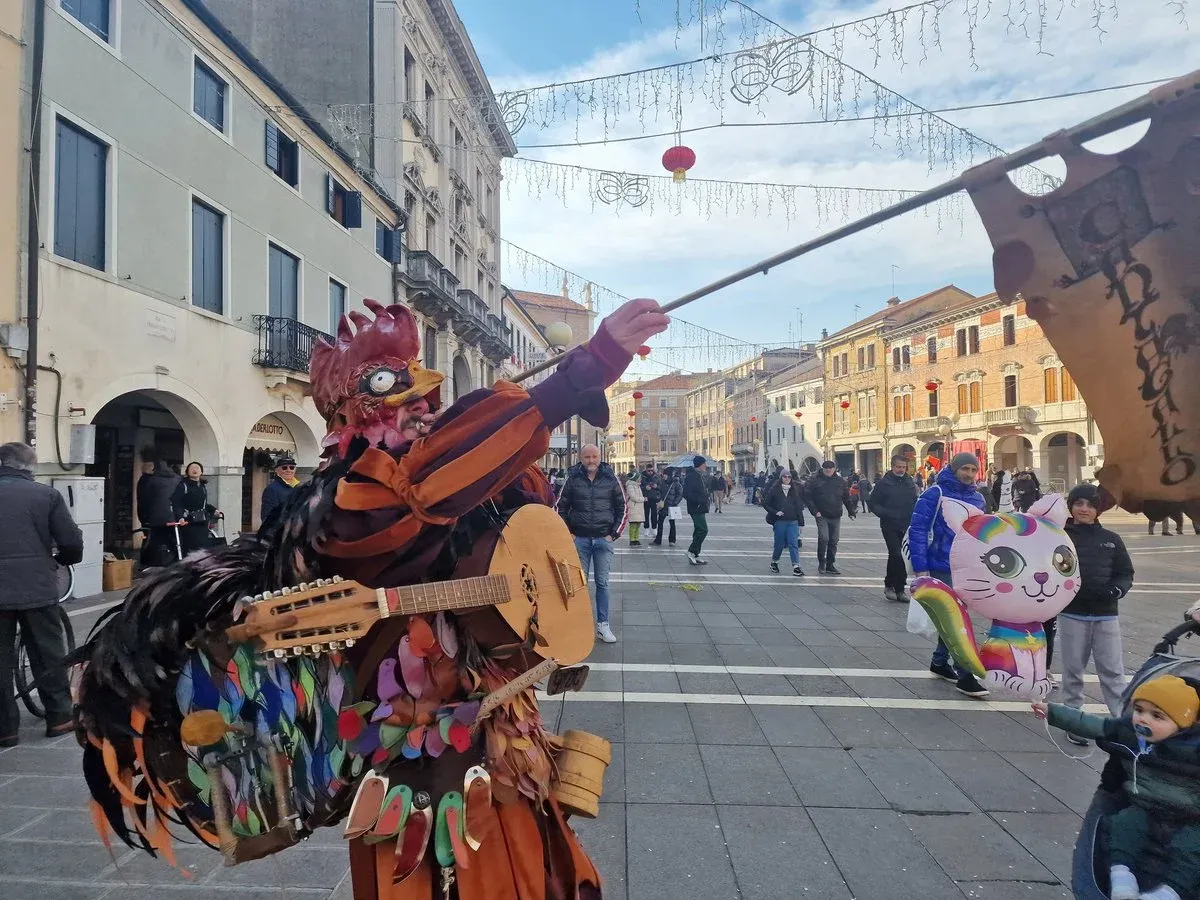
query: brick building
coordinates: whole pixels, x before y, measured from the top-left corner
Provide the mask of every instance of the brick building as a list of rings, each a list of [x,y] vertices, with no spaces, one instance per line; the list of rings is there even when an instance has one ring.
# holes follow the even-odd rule
[[[610,423],[608,459],[618,471],[627,471],[631,464],[641,466],[648,462],[660,463],[687,452],[686,403],[687,394],[704,375],[684,375],[677,372],[639,383],[620,382],[609,388]],[[632,396],[639,391],[643,396],[637,399]],[[633,410],[636,416],[627,415]]]

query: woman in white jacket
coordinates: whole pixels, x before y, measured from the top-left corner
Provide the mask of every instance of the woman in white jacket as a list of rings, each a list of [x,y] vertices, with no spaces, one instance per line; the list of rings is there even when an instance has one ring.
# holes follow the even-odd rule
[[[624,483],[626,495],[626,510],[639,510],[643,507],[645,500],[640,484],[641,473],[634,469],[628,475]],[[629,540],[630,546],[640,546],[639,538],[641,523],[637,516],[630,513],[628,524]]]

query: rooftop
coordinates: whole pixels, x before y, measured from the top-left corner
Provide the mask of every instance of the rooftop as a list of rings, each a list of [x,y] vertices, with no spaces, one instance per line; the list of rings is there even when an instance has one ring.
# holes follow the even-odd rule
[[[636,390],[647,391],[658,391],[689,390],[700,382],[707,375],[685,375],[673,372],[636,385]]]
[[[546,309],[554,309],[582,313],[586,314],[591,312],[587,307],[561,294],[552,294],[514,289],[510,289],[512,296],[521,304]]]
[[[822,378],[824,373],[824,361],[817,357],[813,357],[791,365],[771,374],[766,385],[767,390],[776,389],[797,384],[805,381]]]
[[[821,344],[825,346],[871,324],[886,325],[893,327],[912,324],[921,319],[959,304],[972,302],[976,299],[970,294],[951,283],[912,299],[888,306],[822,339]]]

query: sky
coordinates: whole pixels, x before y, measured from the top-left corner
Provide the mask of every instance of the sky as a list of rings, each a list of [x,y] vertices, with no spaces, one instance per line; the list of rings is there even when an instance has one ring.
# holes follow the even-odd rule
[[[708,82],[695,67],[677,109],[667,99],[675,73],[651,77],[660,99],[613,111],[613,105],[637,94],[627,81],[610,94],[590,88],[594,109],[577,116],[575,106],[545,105],[515,135],[519,158],[620,172],[665,175],[660,158],[674,136],[576,146],[536,147],[672,131],[677,115],[684,128],[719,123],[787,122],[825,117],[815,105],[832,103],[835,79],[853,80],[844,63],[927,109],[955,107],[1057,94],[1179,76],[1200,64],[1177,8],[1165,0],[947,0],[937,27],[911,13],[897,33],[886,26],[878,48],[868,26],[816,35],[811,84],[791,95],[770,85],[749,105],[731,97],[733,52],[780,35],[735,0],[455,0],[494,90],[510,91],[664,65],[722,52],[726,69],[710,67]],[[506,165],[500,224],[503,238],[619,294],[669,300],[891,202],[890,194],[827,193],[823,216],[811,191],[800,192],[789,217],[779,204],[728,203],[724,189],[716,188],[697,206],[667,182],[654,184],[653,201],[640,208],[605,206],[591,198],[597,184],[583,176],[568,181],[559,170],[519,161]],[[960,198],[879,226],[691,304],[679,312],[685,320],[743,341],[774,345],[815,340],[883,307],[893,293],[905,300],[950,283],[981,295],[991,290],[990,245],[969,201]],[[923,190],[954,177],[970,164],[967,138],[956,138],[954,158],[927,158],[918,137],[899,149],[894,118],[881,135],[878,123],[847,122],[769,127],[721,127],[682,136],[698,157],[689,178]],[[1146,92],[1141,87],[1019,105],[949,112],[943,118],[1010,152]],[[680,324],[654,342],[663,349],[641,367],[651,375],[670,365],[698,371],[746,356],[745,347]],[[798,35],[883,12],[889,4],[820,0],[746,0],[754,8]],[[504,281],[517,289],[558,290],[561,274],[506,254]],[[1090,144],[1092,151],[1111,152],[1138,140],[1144,125]],[[1041,5],[1048,9],[1045,23],[1018,16]],[[870,113],[876,94],[859,90],[860,111]],[[1040,167],[1059,177],[1066,167],[1056,158]],[[981,162],[994,152],[976,143],[972,161]],[[600,291],[601,311],[611,309],[612,296]],[[855,91],[847,85],[840,102],[852,105]],[[902,121],[913,129],[926,119],[911,117]]]

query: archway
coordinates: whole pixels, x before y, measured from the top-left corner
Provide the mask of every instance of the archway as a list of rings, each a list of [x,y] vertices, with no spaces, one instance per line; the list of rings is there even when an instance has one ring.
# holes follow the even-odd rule
[[[260,523],[258,513],[262,494],[271,478],[275,463],[281,456],[288,455],[295,459],[302,472],[315,468],[320,459],[320,444],[308,422],[296,413],[280,410],[263,415],[250,427],[246,437],[241,459],[240,526],[243,532],[255,530]]]
[[[471,379],[470,365],[464,357],[460,355],[455,357],[452,365],[453,395],[455,401],[473,390]]]
[[[1003,436],[997,440],[993,450],[992,456],[995,463],[999,468],[1013,471],[1033,466],[1033,445],[1027,437],[1020,435],[1013,434]]]
[[[891,453],[891,457],[902,456],[908,460],[910,464],[916,460],[916,450],[911,444],[905,443],[901,443],[893,446]]]
[[[809,476],[817,474],[820,468],[820,463],[814,456],[806,456],[803,462],[804,469],[802,474]]]
[[[1042,489],[1051,491],[1064,492],[1081,481],[1083,467],[1086,463],[1086,443],[1081,436],[1073,432],[1058,432],[1047,437],[1043,442],[1043,457],[1046,476]]]
[[[137,482],[144,470],[152,469],[156,459],[178,473],[190,461],[199,461],[208,472],[216,469],[220,461],[218,436],[210,420],[192,403],[172,393],[158,390],[136,390],[118,395],[102,405],[92,419],[96,432],[94,462],[85,468],[86,475],[105,478],[105,504],[104,545],[109,550],[132,550],[134,525],[139,523],[135,498]]]

